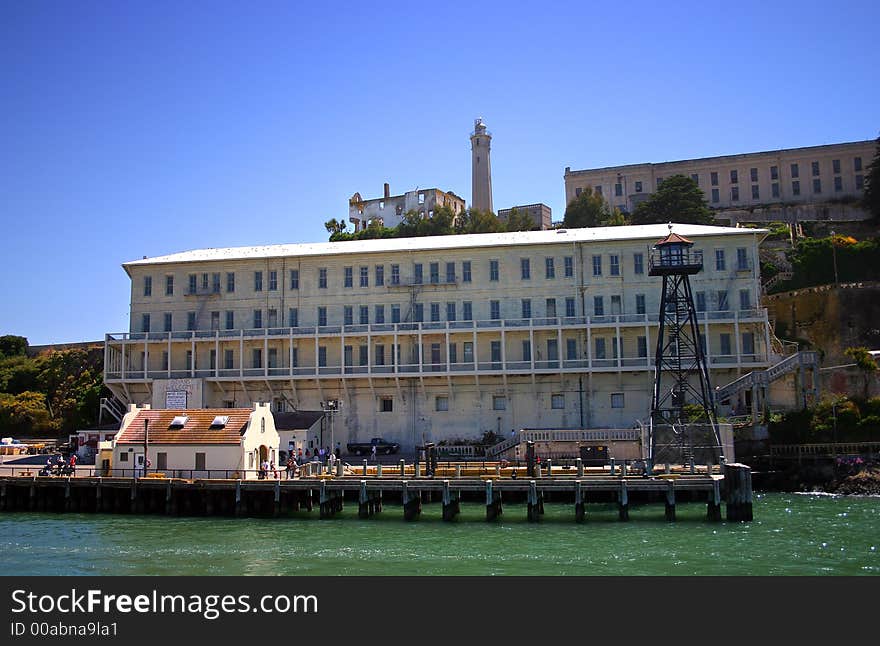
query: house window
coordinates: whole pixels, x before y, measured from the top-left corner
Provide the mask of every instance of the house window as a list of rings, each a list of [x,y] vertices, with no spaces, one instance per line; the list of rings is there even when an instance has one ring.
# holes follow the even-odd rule
[[[319,268],[318,273],[318,287],[321,289],[327,289],[327,268]]]
[[[725,251],[722,249],[716,249],[715,252],[716,267],[716,271],[724,271],[726,267],[725,258]]]
[[[369,276],[368,278],[369,268],[366,266],[360,266],[360,287],[364,288],[369,286]]]
[[[490,353],[491,361],[496,364],[500,364],[502,359],[501,354],[501,341],[491,341],[490,346]],[[501,365],[496,365],[492,367],[495,369],[499,369]]]
[[[212,311],[210,315],[210,319],[211,323],[210,323],[212,331],[220,329],[220,311]]]
[[[368,306],[363,305],[359,307],[359,323],[362,325],[367,325],[369,322],[369,318],[368,314],[369,310]]]
[[[730,183],[733,184],[737,184],[738,182],[738,171],[734,169],[730,171]]]
[[[718,172],[711,172],[710,175],[710,182],[712,186],[718,186],[719,179],[718,174]]]
[[[798,178],[799,176],[799,166],[797,163],[793,163],[790,167],[791,173],[791,177],[794,178]]]
[[[230,349],[225,349],[224,352],[224,368],[227,370],[232,370],[234,367],[234,352]]]
[[[778,198],[780,197],[779,182],[775,182],[771,184],[771,193],[773,198]]]
[[[258,292],[262,291],[263,281],[263,276],[262,271],[255,271],[254,274],[254,291]]]
[[[502,411],[506,410],[506,397],[502,396],[493,396],[493,410]]]
[[[143,313],[142,316],[142,332],[149,333],[150,331],[150,320],[151,318],[149,313]]]
[[[602,262],[601,255],[592,255],[592,264],[593,276],[602,276]]]
[[[272,328],[277,328],[278,324],[277,309],[269,309],[267,315],[268,321],[267,327]]]
[[[456,321],[456,302],[446,302],[446,321]]]
[[[611,408],[617,409],[621,409],[625,407],[624,393],[611,393]]]
[[[226,291],[230,293],[235,291],[235,272],[226,272]]]
[[[754,332],[743,332],[742,335],[742,351],[743,355],[753,355],[755,354]],[[753,356],[749,356],[749,359],[753,359]]]
[[[800,195],[800,185],[799,181],[795,180],[797,181],[792,181],[792,193],[795,197]]]
[[[751,168],[750,171],[750,181],[753,182],[758,182],[758,169],[756,168]]]
[[[747,310],[751,309],[750,292],[748,289],[742,289],[739,291],[740,303],[740,310]]]
[[[188,279],[188,294],[195,294],[197,291],[197,274],[189,274]]]
[[[318,326],[327,326],[327,310],[326,306],[319,306],[317,309],[317,318]]]
[[[172,331],[172,321],[173,315],[169,311],[164,314],[164,332],[168,332]]]
[[[838,159],[834,159],[833,161],[832,159],[833,173],[838,175],[841,171],[841,167],[840,160]]]
[[[663,177],[656,177],[656,187],[659,188],[663,180]]]
[[[422,284],[423,280],[423,265],[420,263],[414,263],[414,284]]]
[[[359,365],[364,366],[368,365],[368,345],[359,345]]]
[[[429,266],[430,284],[439,284],[439,263],[435,262],[431,262]]]
[[[490,260],[490,268],[489,275],[490,281],[499,281],[499,260]]]
[[[619,256],[615,254],[609,255],[610,265],[610,275],[615,276],[620,276]]]
[[[737,248],[737,268],[739,271],[748,270],[749,268],[747,248]]]
[[[739,187],[735,186],[731,188],[731,200],[734,201],[739,201]]]
[[[252,351],[252,367],[256,369],[262,368],[262,349],[258,348],[254,348]]]
[[[644,336],[637,336],[637,355],[639,358],[643,358],[647,357],[647,338]]]
[[[353,267],[347,265],[344,269],[344,288],[353,288]]]
[[[468,283],[472,281],[471,266],[471,261],[462,261],[462,282],[468,282]]]
[[[253,310],[253,327],[258,329],[262,327],[262,310],[258,309]]]
[[[490,319],[495,320],[500,319],[500,301],[496,300],[490,300]]]
[[[532,316],[531,299],[522,299],[521,304],[521,318],[526,319],[530,319]]]
[[[696,295],[696,310],[699,312],[706,312],[706,297],[705,292],[696,292],[695,297]]]
[[[643,190],[643,185],[641,181],[636,181],[635,184],[635,189],[636,193],[641,193]]]
[[[575,189],[575,193],[576,197],[580,197],[580,196],[582,192],[582,188],[580,187],[576,187]]]
[[[521,280],[530,280],[530,260],[527,258],[521,258]]]
[[[430,319],[432,322],[436,322],[440,320],[440,304],[433,301],[430,305]]]
[[[400,269],[398,264],[391,264],[391,285],[400,285]]]
[[[711,191],[711,197],[712,203],[719,203],[720,201],[720,193],[718,188],[712,188]]]
[[[731,349],[731,338],[729,333],[723,333],[719,335],[720,345],[720,354],[724,356],[728,356],[732,354]]]
[[[447,262],[446,265],[446,279],[445,279],[447,283],[455,283],[455,262]]]
[[[349,326],[353,325],[353,306],[345,305],[343,311],[343,325]]]
[[[226,325],[224,326],[229,330],[234,329],[234,311],[229,310],[225,312]]]
[[[594,358],[600,360],[604,360],[606,357],[606,342],[605,338],[601,337],[596,337],[594,341],[595,349]]]
[[[380,397],[380,412],[393,412],[393,397]]]
[[[547,318],[555,318],[557,315],[556,302],[556,298],[547,298],[545,302],[546,314]]]
[[[375,347],[375,364],[379,366],[385,365],[385,344],[377,344]]]
[[[220,293],[221,289],[221,274],[218,272],[214,272],[212,275],[212,293]]]
[[[604,316],[604,296],[594,296],[594,316]]]
[[[815,161],[811,163],[812,174],[814,177],[820,175],[820,166],[818,161]]]
[[[473,347],[473,342],[463,342],[463,359],[464,363],[468,364],[472,364],[474,360]]]
[[[567,360],[575,360],[578,358],[577,347],[577,339],[570,338],[566,340],[566,356]]]
[[[423,322],[424,318],[423,309],[423,303],[415,303],[413,306],[413,320],[416,322]]]
[[[143,293],[144,297],[150,297],[152,293],[152,276],[145,276],[143,286]]]
[[[196,312],[187,312],[187,330],[191,331],[196,329]]]
[[[854,157],[854,171],[858,172],[863,170],[862,169],[862,158],[860,157]]]
[[[531,362],[531,342],[528,340],[522,340],[522,360],[525,362]]]
[[[611,315],[617,315],[621,314],[621,295],[611,295]]]
[[[864,189],[864,179],[863,175],[859,174],[860,175],[855,175],[855,186],[856,190],[861,191]]]
[[[576,316],[576,311],[575,298],[571,297],[567,297],[565,300],[565,309],[566,311],[565,316],[571,318]]]
[[[644,275],[644,270],[643,253],[634,253],[633,259],[634,261],[634,274],[639,275]]]
[[[462,319],[465,321],[469,321],[473,320],[472,311],[472,304],[469,300],[462,303],[463,315]]]
[[[318,363],[319,367],[326,367],[327,363],[327,350],[326,346],[319,346],[318,351]]]
[[[551,409],[565,409],[565,399],[564,394],[551,394]]]
[[[573,265],[573,256],[565,256],[564,259],[564,275],[567,279],[574,276]]]
[[[299,289],[299,269],[291,269],[290,272],[290,289],[295,290]]]
[[[728,298],[728,294],[726,290],[718,290],[717,293],[717,311],[728,311],[729,307]]]
[[[277,275],[277,271],[271,270],[273,271],[269,271],[269,278],[268,291],[277,291],[277,282],[278,284]]]
[[[692,180],[695,184],[699,185],[699,174],[697,174],[695,173],[690,176]]]
[[[206,470],[206,453],[202,452],[195,452],[195,470],[200,471]]]
[[[635,300],[636,306],[636,314],[646,314],[646,303],[644,294],[636,294]]]
[[[755,200],[759,199],[759,187],[756,183],[755,185],[752,185],[751,189],[752,199]]]
[[[435,396],[435,411],[448,411],[448,396]]]
[[[837,192],[841,192],[843,189],[842,182],[842,178],[838,176],[834,178],[834,191]]]
[[[391,320],[392,324],[400,323],[400,304],[391,304]]]
[[[374,322],[377,324],[385,324],[385,312],[384,305],[380,304],[374,305]]]
[[[375,282],[376,286],[384,286],[384,265],[375,265]]]
[[[298,327],[299,323],[298,318],[298,308],[289,308],[289,314],[288,323],[289,327]]]
[[[821,193],[821,179],[814,179],[812,184],[813,186],[813,193]]]
[[[778,180],[778,167],[776,166],[771,166],[770,169],[770,176],[772,181],[774,181]]]
[[[267,362],[267,366],[270,370],[278,367],[277,354],[277,348],[269,348],[268,351]]]
[[[618,182],[619,183],[615,183],[615,196],[622,196],[623,193],[622,188],[622,184]]]

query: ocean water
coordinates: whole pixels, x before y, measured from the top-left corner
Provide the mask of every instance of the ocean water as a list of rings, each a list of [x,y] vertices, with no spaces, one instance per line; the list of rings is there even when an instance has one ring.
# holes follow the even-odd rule
[[[0,550],[4,575],[364,575],[368,576],[649,575],[880,575],[880,498],[802,494],[768,493],[756,495],[753,523],[706,522],[704,503],[678,504],[676,523],[665,522],[662,503],[630,507],[630,522],[619,522],[614,505],[587,505],[587,522],[575,524],[573,505],[547,504],[540,523],[527,523],[525,505],[507,504],[499,522],[486,523],[483,505],[463,502],[460,517],[453,523],[442,522],[440,503],[425,503],[420,519],[406,523],[399,505],[389,504],[373,519],[357,519],[357,505],[350,505],[334,519],[319,520],[317,509],[281,518],[192,518],[155,515],[78,514],[12,512],[0,514]]]

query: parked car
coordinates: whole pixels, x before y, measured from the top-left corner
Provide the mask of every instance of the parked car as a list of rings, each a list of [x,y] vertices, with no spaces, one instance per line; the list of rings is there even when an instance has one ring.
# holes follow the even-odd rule
[[[396,454],[400,449],[400,444],[387,441],[382,438],[372,438],[370,442],[364,443],[351,442],[347,444],[347,448],[348,452],[357,455],[364,455],[372,453],[372,450],[375,445],[377,454]]]

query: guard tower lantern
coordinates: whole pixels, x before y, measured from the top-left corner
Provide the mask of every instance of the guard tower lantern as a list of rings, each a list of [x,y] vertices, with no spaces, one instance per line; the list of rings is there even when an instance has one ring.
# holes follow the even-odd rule
[[[689,277],[701,271],[703,267],[702,251],[694,250],[692,241],[672,231],[670,222],[668,235],[657,242],[651,251],[649,275],[663,277],[655,362],[655,371],[651,413],[652,429],[651,456],[655,463],[663,457],[657,455],[658,444],[668,444],[659,429],[667,428],[680,436],[681,459],[694,456],[692,442],[686,442],[681,430],[688,420],[683,408],[688,404],[697,405],[705,412],[705,422],[711,431],[706,439],[697,443],[704,446],[710,444],[716,457],[720,457],[720,442],[704,348],[701,340]]]

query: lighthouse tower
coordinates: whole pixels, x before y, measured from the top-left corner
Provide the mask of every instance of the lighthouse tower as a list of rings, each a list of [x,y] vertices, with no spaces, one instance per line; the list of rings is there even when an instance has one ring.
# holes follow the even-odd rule
[[[470,137],[472,152],[472,193],[471,208],[482,211],[494,211],[493,207],[491,175],[490,152],[492,134],[486,128],[481,117],[475,120],[474,130]]]

